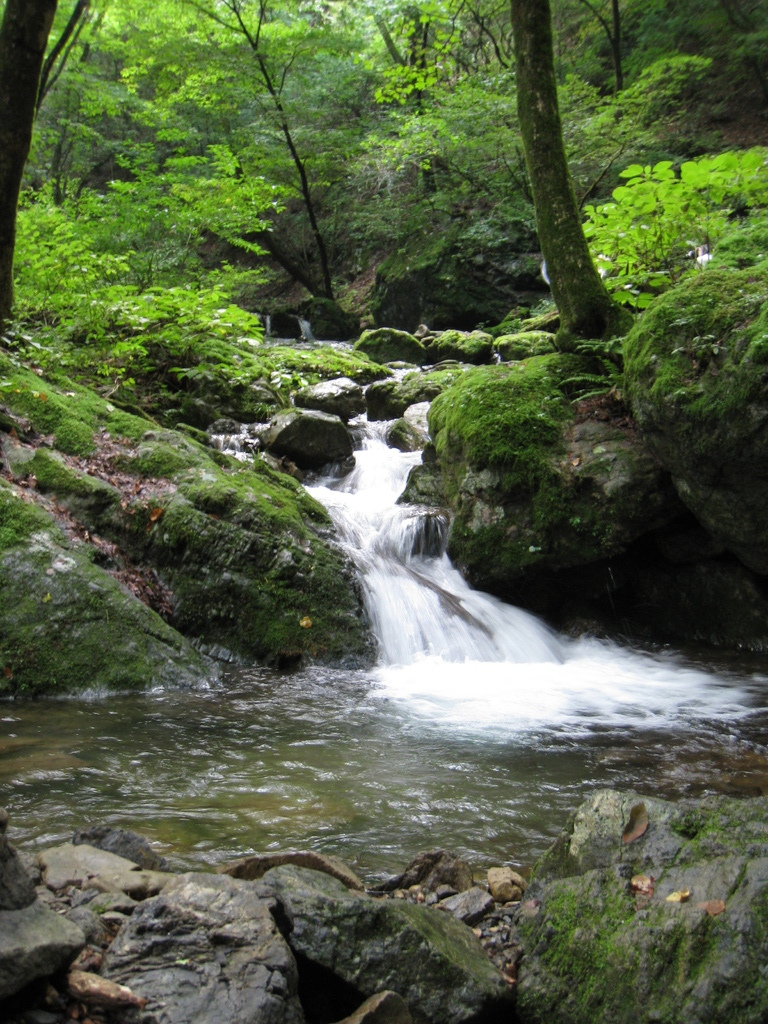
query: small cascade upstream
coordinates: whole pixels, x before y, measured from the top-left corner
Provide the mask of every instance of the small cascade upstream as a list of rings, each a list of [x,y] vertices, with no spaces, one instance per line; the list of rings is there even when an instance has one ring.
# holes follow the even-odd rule
[[[559,636],[534,616],[469,587],[443,551],[448,524],[442,513],[426,507],[396,504],[412,467],[420,461],[420,453],[402,453],[385,446],[386,423],[358,423],[355,428],[363,437],[354,470],[343,478],[321,477],[308,489],[329,509],[343,545],[360,570],[367,606],[380,648],[380,664],[376,673],[380,696],[408,704],[409,713],[434,727],[506,735],[549,728],[588,731],[602,727],[665,728],[693,714],[741,716],[748,713],[749,697],[734,681],[692,668],[674,657],[654,656],[593,639],[574,640]]]
[[[344,546],[361,572],[367,603],[384,665],[410,665],[426,657],[436,657],[446,662],[500,662],[563,661],[562,645],[557,636],[533,616],[469,587],[452,565],[444,551],[448,522],[442,512],[418,506],[396,504],[412,467],[420,462],[420,453],[402,453],[386,446],[383,437],[387,423],[364,424],[363,448],[356,452],[356,468],[341,481],[326,479],[309,489],[330,511]]]

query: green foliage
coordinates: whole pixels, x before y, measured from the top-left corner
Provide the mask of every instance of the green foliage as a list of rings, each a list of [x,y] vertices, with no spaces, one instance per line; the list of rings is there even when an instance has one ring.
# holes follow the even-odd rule
[[[715,245],[726,229],[734,209],[744,206],[768,206],[768,150],[755,148],[744,152],[729,151],[718,155],[684,162],[677,172],[670,160],[653,165],[632,165],[620,173],[626,182],[612,192],[614,202],[586,207],[587,221],[584,228],[599,269],[607,275],[606,283],[616,299],[640,309],[646,308],[654,296],[668,287],[696,265],[690,254],[691,247]]]

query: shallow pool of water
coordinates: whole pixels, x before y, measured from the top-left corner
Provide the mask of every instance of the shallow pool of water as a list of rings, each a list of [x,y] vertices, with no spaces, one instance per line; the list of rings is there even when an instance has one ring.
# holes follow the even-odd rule
[[[219,862],[248,852],[306,846],[338,854],[367,874],[395,872],[420,849],[444,846],[467,856],[477,867],[505,861],[529,865],[564,825],[568,814],[595,786],[632,787],[673,799],[712,791],[749,794],[768,790],[768,678],[744,671],[703,677],[676,664],[676,675],[691,673],[692,697],[670,708],[662,689],[636,693],[636,704],[619,685],[607,701],[604,688],[560,691],[552,681],[542,700],[539,674],[518,666],[518,679],[483,678],[478,669],[469,694],[423,684],[420,696],[402,694],[403,681],[385,670],[368,673],[316,669],[289,675],[258,669],[232,673],[221,687],[203,691],[48,700],[0,706],[0,803],[10,810],[14,840],[31,848],[68,839],[76,826],[103,820],[137,829],[163,844],[179,866]]]

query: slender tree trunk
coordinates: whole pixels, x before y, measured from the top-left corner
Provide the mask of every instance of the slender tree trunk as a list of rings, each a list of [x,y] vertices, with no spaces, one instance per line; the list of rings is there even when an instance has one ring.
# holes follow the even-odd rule
[[[560,314],[561,324],[557,342],[563,351],[572,349],[575,339],[608,337],[625,329],[628,314],[611,300],[593,263],[583,230],[564,148],[555,77],[549,0],[511,0],[516,68],[518,114],[536,214],[539,240],[548,269],[553,296]]]
[[[622,91],[624,87],[622,62],[621,53],[621,19],[619,7],[619,0],[612,0],[612,10],[613,32],[610,38],[614,65],[615,83],[615,90],[617,94]]]
[[[7,0],[0,30],[0,327],[10,318],[13,302],[13,261],[17,206],[24,168],[30,147],[42,65],[48,38],[56,10],[56,0]]]

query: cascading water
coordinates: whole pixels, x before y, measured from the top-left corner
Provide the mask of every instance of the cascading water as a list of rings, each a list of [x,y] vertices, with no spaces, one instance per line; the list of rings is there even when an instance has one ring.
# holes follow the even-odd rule
[[[342,543],[359,568],[371,621],[380,646],[380,665],[376,673],[379,695],[408,703],[411,714],[433,726],[506,735],[543,728],[589,730],[603,726],[663,727],[692,714],[745,714],[749,696],[731,681],[690,668],[673,659],[639,653],[595,640],[572,640],[558,636],[534,616],[469,587],[450,562],[442,547],[448,524],[438,510],[396,503],[412,466],[420,462],[420,453],[404,454],[387,447],[383,439],[387,424],[357,423],[363,442],[353,471],[342,479],[321,477],[309,490],[330,510]]]
[[[297,672],[232,667],[219,685],[193,692],[166,690],[31,701],[0,707],[0,804],[11,811],[15,841],[34,849],[68,840],[74,828],[100,820],[125,825],[163,841],[179,866],[228,860],[255,850],[314,847],[356,862],[359,870],[390,874],[426,846],[444,846],[468,857],[475,866],[514,860],[529,864],[548,846],[574,808],[598,787],[632,788],[669,797],[713,791],[768,791],[768,680],[746,661],[721,674],[695,669],[676,656],[641,654],[612,644],[559,637],[532,616],[469,588],[442,552],[448,522],[438,510],[395,504],[417,454],[401,454],[384,445],[385,424],[354,425],[363,442],[353,471],[342,479],[325,477],[310,488],[331,510],[341,538],[358,565],[382,656],[374,671],[312,666]],[[257,429],[219,437],[220,445],[246,459]]]

